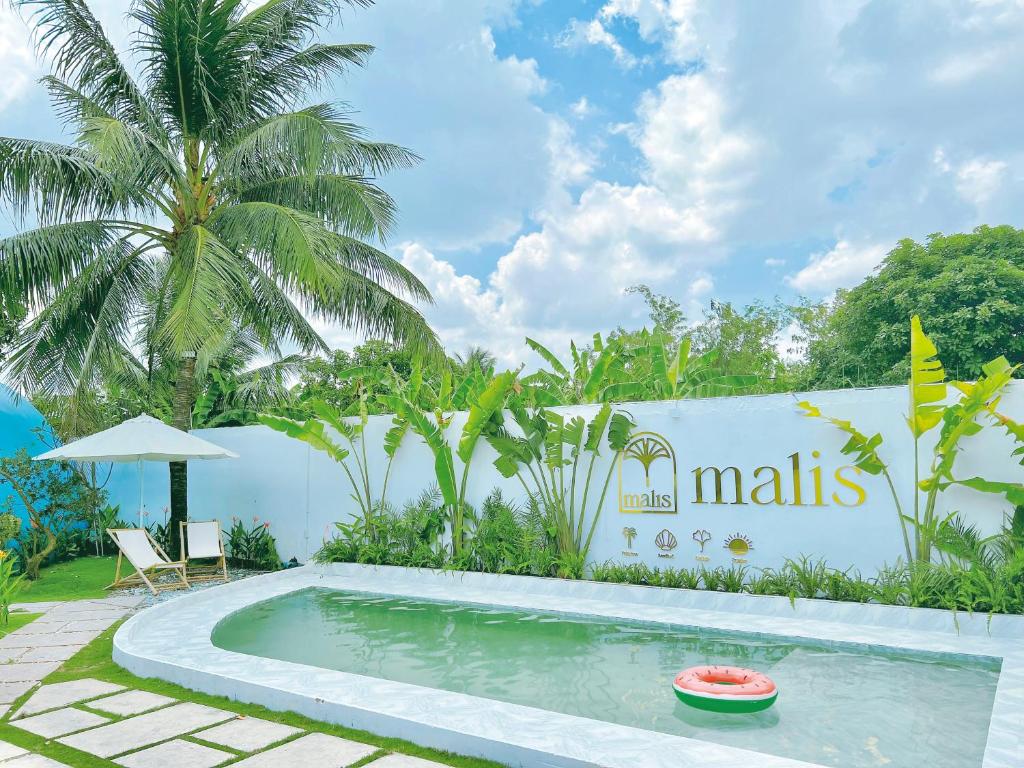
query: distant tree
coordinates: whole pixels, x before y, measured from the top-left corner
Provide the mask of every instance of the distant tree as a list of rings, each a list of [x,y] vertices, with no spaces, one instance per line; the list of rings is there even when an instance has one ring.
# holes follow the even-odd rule
[[[971,380],[979,375],[983,363],[1004,354],[1013,362],[1024,362],[1024,231],[1008,226],[980,227],[968,234],[930,235],[923,244],[904,238],[888,255],[876,273],[856,287],[838,296],[833,311],[807,344],[807,385],[818,388],[905,383],[908,377],[909,317],[918,313],[927,324],[930,336],[943,353],[945,367],[952,377]]]
[[[684,337],[687,327],[687,319],[678,302],[671,297],[653,292],[651,288],[643,284],[637,284],[626,289],[626,294],[638,294],[643,297],[649,310],[649,314],[655,330],[661,331],[677,341]]]
[[[704,313],[704,319],[689,331],[696,353],[718,350],[716,366],[726,375],[752,375],[757,377],[759,391],[781,391],[788,387],[787,361],[781,348],[784,333],[793,321],[792,308],[777,301],[771,305],[758,301],[739,310],[728,302],[712,300],[709,308]]]
[[[385,374],[392,369],[403,380],[408,378],[412,369],[412,353],[405,348],[380,340],[368,340],[351,351],[334,350],[325,357],[316,357],[308,361],[300,373],[296,394],[299,401],[318,400],[326,402],[342,412],[346,411],[358,400],[360,387],[367,386],[371,400],[368,404],[372,411],[377,407],[373,395],[389,393],[389,378],[383,377],[380,381],[368,382],[368,377],[352,375],[353,371],[363,368]]]
[[[482,347],[477,346],[469,348],[464,355],[457,353],[452,360],[453,367],[454,367],[464,374],[476,367],[482,372],[488,376],[492,374],[496,366],[496,358],[490,351]]]
[[[56,548],[59,535],[77,522],[87,520],[89,512],[105,499],[101,492],[94,498],[89,488],[81,482],[78,475],[50,462],[34,462],[26,449],[21,448],[12,455],[0,457],[0,481],[9,487],[8,493],[0,502],[0,512],[7,514],[17,513],[18,501],[28,517],[29,525],[19,541],[20,554],[26,575],[31,581],[38,578],[41,565]]]

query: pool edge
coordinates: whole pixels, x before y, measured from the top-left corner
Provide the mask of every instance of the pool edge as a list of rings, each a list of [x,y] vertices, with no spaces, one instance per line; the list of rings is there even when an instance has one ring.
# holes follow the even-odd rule
[[[706,742],[453,693],[238,654],[215,648],[209,640],[214,625],[230,613],[271,597],[314,586],[429,597],[428,592],[454,586],[488,604],[529,608],[529,598],[553,605],[566,600],[563,612],[662,622],[667,612],[685,612],[689,624],[730,631],[768,630],[766,634],[1002,659],[982,768],[1010,768],[1017,765],[1024,700],[1024,662],[1012,647],[1024,638],[1024,617],[1007,617],[997,625],[1001,638],[950,633],[949,617],[914,609],[881,612],[870,610],[879,607],[842,604],[794,606],[785,598],[743,599],[755,596],[689,593],[685,591],[483,574],[464,574],[341,564],[294,569],[185,595],[135,615],[119,629],[114,638],[114,661],[137,675],[169,680],[198,690],[390,736],[454,752],[485,757],[515,765],[577,766],[679,766],[688,758],[703,766],[752,765],[792,768],[811,764]],[[872,622],[888,616],[893,626],[851,623],[858,610]],[[423,707],[394,706],[397,696],[407,701],[424,698]],[[168,629],[190,627],[186,639],[179,632],[168,642]],[[316,695],[326,684],[330,695]],[[484,708],[498,717],[481,717]],[[447,713],[442,720],[437,715],[438,706]]]

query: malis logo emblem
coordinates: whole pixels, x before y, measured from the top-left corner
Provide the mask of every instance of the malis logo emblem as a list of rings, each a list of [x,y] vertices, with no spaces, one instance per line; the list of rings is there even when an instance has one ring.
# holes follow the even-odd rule
[[[652,432],[641,432],[634,435],[624,449],[619,462],[619,501],[620,513],[664,513],[673,514],[678,511],[676,457],[671,444],[662,436]]]

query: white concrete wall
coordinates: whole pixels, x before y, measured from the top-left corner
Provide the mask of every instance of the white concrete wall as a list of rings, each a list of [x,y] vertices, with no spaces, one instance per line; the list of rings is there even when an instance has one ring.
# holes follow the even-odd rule
[[[823,558],[836,567],[852,566],[868,573],[900,556],[902,545],[896,515],[883,478],[845,472],[865,489],[866,499],[861,506],[843,507],[830,499],[833,492],[849,503],[855,494],[833,482],[835,468],[850,463],[839,452],[846,438],[829,424],[802,416],[794,406],[800,397],[786,394],[672,402],[625,404],[640,429],[664,435],[676,451],[679,508],[675,514],[628,514],[619,511],[617,471],[613,475],[591,553],[591,560],[641,560],[657,566],[731,565],[734,556],[724,545],[733,533],[749,539],[753,548],[743,559],[751,567],[778,566],[785,558],[805,554]],[[257,426],[197,431],[200,436],[238,452],[239,460],[190,463],[189,512],[194,519],[219,518],[227,529],[233,516],[270,522],[282,557],[306,561],[333,531],[333,523],[352,514],[356,507],[344,473],[326,456],[267,428]],[[831,415],[849,419],[868,435],[880,430],[886,439],[882,449],[907,508],[912,506],[913,443],[904,423],[907,393],[905,387],[817,392],[805,397]],[[956,476],[1024,482],[1024,469],[1010,455],[1014,445],[1001,429],[994,427],[964,441]],[[398,506],[434,483],[431,454],[416,435],[410,433],[399,450],[389,486],[388,499]],[[693,468],[737,466],[743,473],[745,504],[695,504]],[[942,510],[957,510],[989,532],[997,529],[1008,507],[996,497],[956,488],[942,495]],[[469,499],[477,505],[495,485],[502,488],[509,498],[521,500],[523,492],[519,482],[503,480],[491,463],[496,456],[487,444],[480,443],[470,478]],[[755,468],[771,465],[782,470],[784,506],[749,503]],[[162,521],[168,501],[167,466],[151,464],[146,475],[148,519]],[[390,425],[390,416],[372,417],[367,433],[372,479],[379,491],[385,464],[380,438]],[[113,500],[121,503],[126,520],[137,507],[137,477],[132,467],[118,470],[110,485]],[[1024,383],[1013,383],[1000,408],[1009,415],[1024,420]],[[803,506],[794,506],[789,455],[800,453]],[[652,485],[661,488],[672,485],[667,463],[659,460],[651,468]],[[644,490],[638,462],[630,461],[622,467],[626,485]],[[663,528],[674,534],[679,546],[662,553],[653,542]],[[812,467],[822,466],[823,506],[814,505]],[[706,561],[698,562],[699,546],[690,538],[697,529],[706,529],[712,537],[705,548]],[[560,410],[590,417],[595,406],[578,406]],[[631,549],[627,550],[623,530],[627,526],[638,531]],[[712,476],[705,476],[704,500],[714,501]],[[465,415],[459,414],[448,432],[456,441]],[[605,479],[606,459],[595,469],[595,482]],[[725,500],[732,501],[729,481]]]

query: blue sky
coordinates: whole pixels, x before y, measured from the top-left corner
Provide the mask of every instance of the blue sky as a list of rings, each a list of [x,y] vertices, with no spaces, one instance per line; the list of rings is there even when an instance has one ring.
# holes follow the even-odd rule
[[[394,174],[383,182],[401,205],[401,221],[386,247],[424,279],[437,301],[426,314],[454,352],[476,344],[488,346],[510,365],[523,358],[526,334],[564,350],[570,338],[644,322],[643,303],[624,289],[641,281],[678,299],[694,319],[711,297],[739,301],[824,297],[864,278],[899,238],[968,230],[981,223],[1020,225],[1024,188],[1024,7],[1012,0],[795,2],[664,0],[383,0],[370,9],[345,12],[325,37],[376,44],[370,66],[336,83],[325,96],[349,102],[376,136],[406,144],[425,159],[417,169]],[[38,75],[21,20],[5,9],[0,18],[0,134],[57,137],[61,131],[34,80]],[[97,0],[94,5],[119,47],[128,39],[123,1]],[[334,345],[349,346],[356,340],[342,328],[323,329]]]

